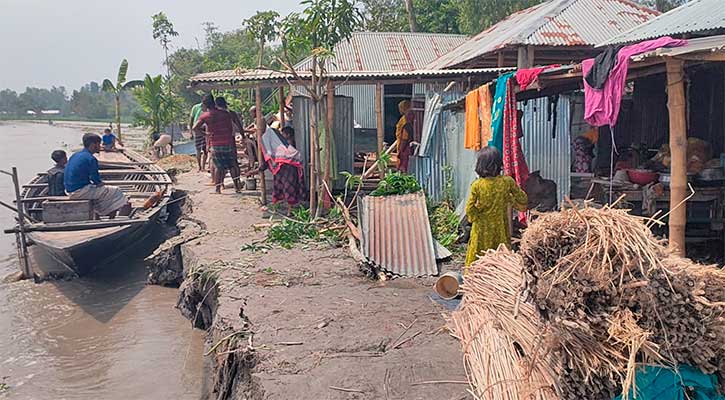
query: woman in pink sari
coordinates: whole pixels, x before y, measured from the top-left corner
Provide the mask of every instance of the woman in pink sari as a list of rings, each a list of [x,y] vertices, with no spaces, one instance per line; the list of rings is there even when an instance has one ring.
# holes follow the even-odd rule
[[[262,138],[262,153],[265,162],[260,165],[259,172],[269,169],[273,175],[272,204],[276,205],[283,201],[287,202],[287,215],[291,214],[291,209],[299,204],[303,199],[304,194],[303,185],[303,170],[300,153],[292,144],[294,137],[294,130],[291,126],[283,128],[281,134],[267,125]]]

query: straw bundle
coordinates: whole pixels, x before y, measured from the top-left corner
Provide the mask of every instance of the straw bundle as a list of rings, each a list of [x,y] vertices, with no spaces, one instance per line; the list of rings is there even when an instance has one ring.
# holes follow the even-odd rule
[[[464,298],[458,311],[452,313],[449,322],[452,333],[462,341],[465,365],[475,399],[498,400],[558,400],[556,385],[557,379],[556,362],[548,355],[542,353],[542,325],[537,311],[531,304],[518,304],[521,286],[522,258],[503,248],[496,252],[491,252],[472,265],[464,285]]]
[[[670,255],[662,242],[654,238],[644,221],[621,210],[606,207],[602,209],[571,209],[545,215],[533,222],[521,239],[521,253],[523,257],[527,298],[537,307],[552,335],[552,350],[559,355],[563,368],[559,383],[563,399],[610,399],[622,390],[626,394],[634,381],[634,370],[637,363],[654,363],[674,366],[682,362],[697,367],[706,373],[723,372],[725,353],[722,344],[725,339],[725,323],[722,316],[725,311],[725,277],[720,269],[695,264],[690,261]]]

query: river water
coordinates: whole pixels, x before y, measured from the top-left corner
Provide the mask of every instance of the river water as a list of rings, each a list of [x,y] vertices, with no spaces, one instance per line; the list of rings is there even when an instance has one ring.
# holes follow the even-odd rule
[[[145,285],[145,272],[140,253],[138,259],[127,259],[104,268],[100,272],[79,279],[36,284],[31,281],[0,283],[0,384],[0,398],[25,399],[199,399],[201,395],[203,332],[192,329],[190,323],[174,308],[178,293],[176,289]],[[18,166],[21,182],[26,182],[37,172],[51,167],[50,152],[55,149],[64,149],[70,154],[69,147],[78,147],[82,133],[76,130],[39,124],[0,122],[0,170]],[[18,271],[13,235],[0,235],[0,278]],[[14,197],[11,180],[3,175],[0,179],[0,199],[9,203]],[[3,207],[0,211],[0,227],[5,228],[13,224],[13,214]]]

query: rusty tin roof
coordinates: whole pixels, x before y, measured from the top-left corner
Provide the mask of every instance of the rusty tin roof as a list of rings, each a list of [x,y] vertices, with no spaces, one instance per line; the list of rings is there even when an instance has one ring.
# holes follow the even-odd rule
[[[372,196],[365,196],[359,200],[359,216],[361,228],[362,250],[364,256],[381,268],[396,275],[412,277],[438,275],[433,237],[431,233],[425,197],[422,191],[414,194],[378,197]]]
[[[335,57],[327,70],[331,72],[354,71],[358,72],[369,71],[410,71],[423,68],[427,64],[457,47],[467,40],[467,36],[452,34],[419,33],[381,32],[355,32],[349,40],[343,40],[334,47]],[[307,58],[299,63],[294,67],[299,71],[309,71],[311,67],[311,58]]]
[[[656,17],[658,12],[638,5],[628,0],[551,0],[513,14],[475,36],[454,50],[429,64],[426,68],[433,69],[450,68],[476,58],[493,53],[505,47],[521,45],[548,46],[593,46],[617,34],[633,28]]]
[[[683,5],[632,29],[617,35],[600,44],[602,45],[630,43],[666,36],[674,36],[688,34],[705,33],[725,29],[725,0],[694,0]]]

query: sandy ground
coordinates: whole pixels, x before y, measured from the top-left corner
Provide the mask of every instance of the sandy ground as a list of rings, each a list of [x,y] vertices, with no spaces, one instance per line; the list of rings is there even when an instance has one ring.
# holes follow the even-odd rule
[[[189,245],[202,264],[225,263],[219,278],[220,286],[216,300],[216,313],[210,333],[210,345],[225,332],[242,330],[247,319],[253,334],[254,362],[243,388],[231,389],[232,394],[222,398],[278,399],[468,399],[465,380],[460,344],[445,331],[444,308],[431,300],[433,279],[400,279],[384,282],[374,282],[364,278],[344,248],[304,246],[290,250],[272,249],[268,253],[241,251],[242,246],[264,238],[266,233],[254,229],[252,225],[264,222],[256,199],[234,194],[232,189],[220,195],[213,195],[206,176],[195,172],[179,176],[178,187],[188,191],[193,202],[193,218],[204,222],[209,233]],[[211,360],[221,366],[225,355]]]

